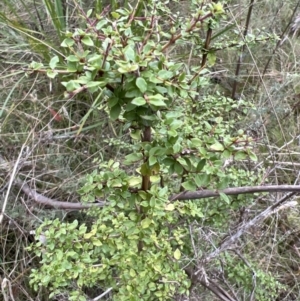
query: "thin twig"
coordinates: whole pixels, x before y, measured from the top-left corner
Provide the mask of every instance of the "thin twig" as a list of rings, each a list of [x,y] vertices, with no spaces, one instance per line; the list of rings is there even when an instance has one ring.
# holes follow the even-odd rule
[[[98,301],[99,300],[110,292],[113,288],[111,287],[109,288],[105,291],[105,292],[91,300],[92,301]]]

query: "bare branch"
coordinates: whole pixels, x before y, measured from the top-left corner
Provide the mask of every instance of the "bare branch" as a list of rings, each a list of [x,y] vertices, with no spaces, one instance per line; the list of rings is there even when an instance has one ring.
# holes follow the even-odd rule
[[[220,196],[220,192],[228,195],[251,194],[261,192],[300,192],[300,185],[270,185],[268,186],[248,186],[242,187],[228,188],[221,190],[202,190],[191,192],[193,191],[186,191],[169,197],[169,200],[175,201],[178,200],[182,201],[185,200],[193,200],[212,197],[216,197]]]
[[[105,202],[89,203],[85,204],[79,203],[72,203],[68,202],[60,201],[56,199],[52,199],[42,195],[37,192],[29,187],[29,185],[25,182],[18,178],[14,179],[14,184],[22,190],[27,196],[31,198],[36,202],[43,205],[48,206],[59,209],[69,209],[78,210],[87,209],[93,207],[93,206],[102,207],[105,205]]]

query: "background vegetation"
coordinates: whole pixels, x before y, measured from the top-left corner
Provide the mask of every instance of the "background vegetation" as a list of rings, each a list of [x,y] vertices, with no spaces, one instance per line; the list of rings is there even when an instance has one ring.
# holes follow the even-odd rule
[[[81,210],[61,208],[45,205],[49,201],[57,200],[72,203],[80,202],[79,190],[86,182],[86,176],[99,167],[99,162],[111,159],[122,162],[128,153],[128,144],[132,138],[123,124],[112,122],[104,108],[91,93],[78,94],[75,101],[64,98],[65,87],[55,78],[51,79],[41,72],[28,72],[31,61],[47,63],[56,55],[66,56],[68,52],[59,46],[65,37],[63,33],[85,26],[84,13],[93,7],[96,14],[107,10],[113,10],[128,4],[115,1],[69,1],[34,1],[5,1],[0,4],[0,37],[2,46],[0,50],[1,89],[0,112],[0,187],[3,218],[1,225],[1,278],[3,298],[7,296],[16,300],[47,300],[50,293],[46,287],[35,292],[29,284],[29,276],[33,268],[39,268],[39,259],[27,248],[33,241],[30,231],[39,227],[45,219],[92,224],[95,219]],[[233,98],[232,106],[243,101],[250,103],[247,110],[235,110],[221,117],[234,121],[233,131],[242,130],[253,138],[252,150],[258,158],[257,162],[250,161],[248,157],[238,161],[228,160],[230,176],[245,179],[241,186],[251,184],[298,185],[299,127],[299,78],[298,69],[299,41],[294,21],[299,11],[298,1],[228,1],[224,4],[227,17],[221,20],[221,25],[213,29],[211,45],[216,52],[206,62],[209,73],[205,76],[209,80],[207,86],[200,91],[203,95],[224,96]],[[278,192],[270,194],[248,195],[242,206],[231,206],[225,219],[232,221],[226,229],[214,224],[205,224],[205,219],[189,224],[191,233],[197,228],[198,234],[195,249],[204,251],[213,250],[227,237],[236,233],[236,227],[246,224],[279,200],[291,200],[281,211],[272,211],[243,233],[232,252],[222,252],[205,273],[215,286],[215,292],[207,289],[205,280],[195,283],[190,290],[190,300],[297,300],[299,293],[299,218],[297,194]],[[200,45],[198,56],[194,45],[182,45],[172,51],[172,58],[193,67],[201,66],[204,61]],[[183,16],[188,16],[190,0],[169,4],[173,12],[180,11]],[[106,288],[99,285],[84,289],[86,294],[92,299],[102,294]],[[56,293],[55,300],[64,300],[70,296]],[[204,27],[201,36],[205,39],[209,30]],[[187,297],[183,294],[173,297],[179,300]],[[244,173],[234,175],[235,167]],[[114,298],[109,291],[103,298]],[[33,191],[40,194],[34,196]]]

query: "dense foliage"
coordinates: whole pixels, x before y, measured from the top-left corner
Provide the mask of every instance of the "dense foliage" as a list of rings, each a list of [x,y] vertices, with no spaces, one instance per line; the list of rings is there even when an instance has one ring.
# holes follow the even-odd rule
[[[191,66],[177,60],[173,46],[188,44],[196,45],[195,50],[205,52],[205,37],[201,38],[201,31],[216,27],[224,12],[221,3],[205,5],[202,1],[194,4],[192,17],[175,15],[160,1],[148,1],[146,7],[138,3],[134,9],[122,8],[94,16],[91,10],[84,17],[88,26],[67,33],[62,45],[66,56],[54,55],[48,66],[34,62],[30,66],[32,72],[44,72],[51,78],[58,78],[66,88],[65,97],[71,100],[81,93],[93,94],[97,106],[108,113],[113,122],[130,131],[131,141],[123,145],[125,157],[122,161],[100,160],[98,169],[89,175],[85,184],[80,190],[84,202],[106,201],[104,207],[100,209],[96,206],[87,212],[94,217],[94,222],[88,226],[75,221],[69,225],[58,220],[44,222],[37,235],[43,232],[47,239],[47,245],[39,243],[36,250],[37,255],[42,256],[41,268],[32,272],[32,283],[36,290],[39,285],[50,286],[53,295],[70,290],[70,300],[85,300],[82,288],[98,285],[104,289],[113,287],[113,300],[170,300],[177,294],[189,294],[191,279],[184,267],[194,265],[189,262],[194,251],[189,232],[189,225],[196,221],[220,227],[228,227],[229,212],[236,207],[235,200],[220,192],[220,199],[197,201],[179,201],[177,197],[188,191],[196,191],[205,188],[220,190],[230,186],[239,186],[256,180],[240,168],[227,167],[226,160],[240,160],[249,157],[256,160],[256,155],[250,150],[253,139],[234,127],[236,121],[228,114],[237,110],[246,112],[247,104],[241,100],[237,102],[218,94],[214,95],[203,93],[210,82],[205,66]],[[208,52],[208,65],[212,65],[215,52]],[[238,207],[243,204],[243,197],[238,201]],[[233,118],[239,118],[233,113]]]

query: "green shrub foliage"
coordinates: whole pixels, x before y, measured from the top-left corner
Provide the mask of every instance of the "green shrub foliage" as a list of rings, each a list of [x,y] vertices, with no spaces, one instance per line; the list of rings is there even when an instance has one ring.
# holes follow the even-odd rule
[[[121,8],[114,11],[104,10],[102,14],[94,15],[92,10],[83,14],[87,28],[78,28],[73,32],[67,32],[61,46],[68,55],[55,55],[47,65],[35,62],[30,65],[31,72],[44,72],[51,78],[56,77],[66,89],[65,97],[73,101],[83,93],[91,94],[101,109],[106,111],[111,121],[130,133],[132,144],[125,144],[124,152],[126,156],[99,162],[99,169],[86,176],[86,181],[80,190],[83,202],[105,201],[105,206],[92,208],[88,212],[94,219],[94,224],[63,223],[58,220],[44,222],[36,235],[44,234],[47,239],[47,244],[37,243],[33,248],[37,255],[42,257],[40,268],[32,271],[31,283],[36,290],[41,286],[49,287],[52,296],[67,291],[70,300],[86,300],[83,287],[98,287],[104,291],[111,287],[112,300],[171,300],[178,294],[189,294],[191,282],[184,268],[188,264],[193,253],[188,225],[195,221],[222,228],[227,227],[230,210],[246,202],[247,198],[239,198],[237,203],[221,192],[220,198],[191,201],[181,201],[177,199],[186,192],[204,189],[220,190],[228,187],[245,185],[255,181],[258,177],[227,162],[229,160],[257,159],[251,149],[252,140],[234,126],[238,117],[236,113],[246,111],[248,104],[242,101],[234,101],[219,94],[209,95],[209,66],[213,65],[216,56],[210,45],[206,32],[217,29],[224,12],[222,4],[199,0],[192,2],[192,15],[188,17],[172,12],[163,1],[138,1],[135,7]],[[187,52],[197,59],[198,65],[192,66],[183,60],[179,52]],[[221,44],[220,36],[216,41]]]

